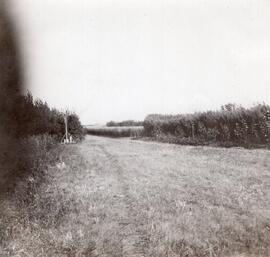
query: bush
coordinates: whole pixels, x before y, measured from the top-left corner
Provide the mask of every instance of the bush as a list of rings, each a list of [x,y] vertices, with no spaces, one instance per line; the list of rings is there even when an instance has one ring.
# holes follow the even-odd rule
[[[30,171],[36,168],[38,158],[39,159],[47,160],[45,155],[41,157],[36,154],[42,153],[45,154],[50,146],[51,147],[59,142],[65,133],[64,114],[55,109],[48,108],[48,104],[39,100],[34,100],[31,94],[29,92],[26,96],[22,95],[15,95],[10,105],[12,105],[11,111],[5,111],[9,108],[3,108],[5,115],[1,115],[0,120],[1,121],[0,126],[1,142],[0,147],[0,191],[13,188],[15,180],[19,179],[26,175],[27,177]],[[74,113],[69,113],[68,117],[69,133],[72,134],[73,138],[78,141],[84,138],[84,130],[79,120],[78,116]],[[40,168],[41,169],[35,169],[39,172],[44,169]],[[6,103],[4,107],[8,107]]]
[[[57,159],[60,156],[57,154],[51,154],[58,146],[56,138],[46,134],[31,136],[15,140],[9,142],[13,144],[11,150],[9,151],[5,148],[5,159],[1,158],[5,165],[3,166],[1,163],[1,168],[5,168],[5,170],[1,170],[0,175],[1,181],[1,186],[0,191],[13,190],[14,186],[19,181],[23,181],[25,177],[33,176],[42,177],[41,173],[45,171],[49,165],[51,165],[53,160]]]
[[[28,136],[44,134],[48,134],[55,137],[59,140],[62,138],[65,133],[64,113],[57,110],[48,106],[47,103],[40,100],[33,100],[33,96],[29,93],[25,96],[21,96],[17,98],[16,103],[16,107],[17,111],[15,119],[17,122],[17,137],[24,137]],[[77,140],[83,139],[84,135],[84,131],[77,114],[68,111],[68,125],[69,133]]]
[[[233,104],[229,104],[222,107],[220,111],[210,111],[184,115],[160,115],[156,114],[147,116],[144,122],[144,128],[147,136],[157,139],[162,138],[162,140],[174,138],[174,142],[190,142],[190,144],[202,144],[217,143],[223,145],[245,146],[256,145],[269,145],[270,141],[270,106],[263,103],[248,109]]]

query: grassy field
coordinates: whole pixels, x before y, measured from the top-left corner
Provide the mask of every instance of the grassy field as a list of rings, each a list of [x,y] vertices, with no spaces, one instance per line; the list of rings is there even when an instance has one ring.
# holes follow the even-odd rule
[[[127,138],[119,139],[87,136],[85,141],[76,145],[70,145],[58,149],[59,160],[49,165],[42,184],[36,186],[34,178],[28,178],[34,189],[28,202],[19,189],[14,195],[0,201],[1,214],[0,237],[1,241],[0,256],[77,256],[112,256],[116,257],[137,256],[161,257],[192,256],[228,256],[233,257],[270,256],[270,150],[247,150],[235,148],[226,149],[222,148],[184,146],[151,142],[134,141]]]
[[[92,135],[102,136],[115,137],[137,137],[142,136],[144,128],[142,127],[144,126],[121,126],[117,127],[99,126],[86,126],[86,128],[87,134]]]

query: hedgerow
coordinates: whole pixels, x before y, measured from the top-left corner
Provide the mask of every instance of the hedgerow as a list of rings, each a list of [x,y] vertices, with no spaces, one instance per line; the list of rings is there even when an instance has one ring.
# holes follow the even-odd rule
[[[61,139],[65,132],[64,113],[57,110],[48,106],[47,103],[42,101],[38,99],[35,101],[30,93],[26,95],[21,96],[16,99],[16,109],[18,110],[15,114],[14,120],[16,120],[17,127],[16,132],[18,137],[23,137],[35,135],[48,134],[54,137],[59,140]],[[75,139],[79,140],[83,139],[84,135],[84,131],[79,119],[78,114],[70,112],[68,114],[68,126],[69,132]]]
[[[162,141],[167,141],[169,140],[177,143],[198,144],[218,143],[224,145],[248,146],[255,145],[269,145],[270,141],[270,106],[265,104],[259,104],[250,108],[246,108],[232,104],[227,104],[218,111],[211,111],[182,115],[160,115],[158,114],[148,115],[144,121],[144,128],[146,135],[150,136]]]

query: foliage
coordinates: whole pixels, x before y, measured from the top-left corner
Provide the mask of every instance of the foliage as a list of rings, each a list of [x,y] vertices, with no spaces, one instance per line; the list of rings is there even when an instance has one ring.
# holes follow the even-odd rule
[[[132,126],[143,126],[143,121],[125,120],[127,121],[118,122],[112,121],[111,121],[106,124],[106,126],[111,127],[117,127]]]
[[[31,94],[29,93],[25,96],[21,96],[17,98],[16,104],[17,112],[14,118],[17,122],[17,129],[16,129],[18,137],[23,137],[42,134],[48,134],[57,138],[57,139],[61,139],[65,132],[64,114],[56,109],[49,107],[46,102],[39,100],[34,100]],[[83,128],[77,115],[77,114],[69,112],[68,115],[68,121],[69,131],[75,139],[80,140],[84,137]]]
[[[265,104],[259,104],[249,109],[233,104],[223,105],[220,111],[210,111],[198,113],[182,115],[161,115],[155,114],[147,116],[144,122],[144,127],[146,135],[158,139],[166,140],[166,138],[174,139],[174,142],[178,143],[199,144],[217,143],[223,145],[249,146],[254,145],[269,145],[270,141],[270,106]]]

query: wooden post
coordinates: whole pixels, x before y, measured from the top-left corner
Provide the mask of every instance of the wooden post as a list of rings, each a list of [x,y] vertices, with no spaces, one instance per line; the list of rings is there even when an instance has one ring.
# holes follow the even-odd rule
[[[68,118],[67,120],[68,116],[67,118],[67,113],[66,111],[65,118],[65,134],[66,142],[68,142]]]

